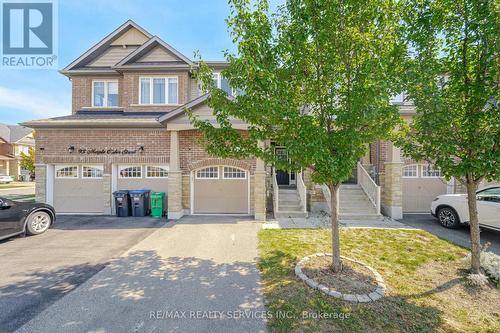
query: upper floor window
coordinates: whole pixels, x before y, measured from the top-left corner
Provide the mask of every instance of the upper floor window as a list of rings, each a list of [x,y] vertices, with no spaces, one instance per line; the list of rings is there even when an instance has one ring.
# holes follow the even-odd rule
[[[233,92],[230,86],[228,81],[219,73],[213,73],[213,80],[214,84],[217,88],[221,89],[227,93],[229,95],[233,95]]]
[[[178,77],[140,77],[140,85],[139,104],[178,104]]]
[[[118,107],[118,81],[114,80],[100,80],[98,81],[93,81],[92,96],[92,101],[94,107]]]

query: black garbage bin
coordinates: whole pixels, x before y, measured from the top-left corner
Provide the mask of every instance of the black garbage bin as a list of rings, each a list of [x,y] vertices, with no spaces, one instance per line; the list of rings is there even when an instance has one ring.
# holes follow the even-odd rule
[[[117,217],[127,217],[131,215],[130,202],[129,192],[126,190],[120,190],[113,193],[115,201],[115,213]]]
[[[130,190],[129,193],[131,205],[132,216],[136,217],[140,217],[149,215],[150,190]]]

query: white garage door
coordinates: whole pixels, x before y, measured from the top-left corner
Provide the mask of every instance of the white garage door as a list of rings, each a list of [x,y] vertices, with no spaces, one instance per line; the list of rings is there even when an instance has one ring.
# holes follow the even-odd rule
[[[447,188],[446,180],[440,176],[440,171],[426,165],[413,164],[413,165],[404,166],[403,171],[402,187],[403,197],[403,211],[406,213],[429,212],[431,203],[438,195],[446,194]]]
[[[104,210],[104,205],[103,182],[102,178],[103,174],[103,165],[56,165],[54,169],[55,174],[54,181],[54,196],[53,201],[54,207],[57,213],[89,213],[102,214]]]
[[[249,179],[247,171],[237,168],[229,166],[210,166],[194,171],[193,184],[193,213],[198,214],[248,214],[249,208]]]

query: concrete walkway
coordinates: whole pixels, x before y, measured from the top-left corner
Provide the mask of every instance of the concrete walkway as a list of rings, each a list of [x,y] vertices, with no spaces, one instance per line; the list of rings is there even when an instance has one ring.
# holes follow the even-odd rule
[[[60,300],[22,327],[16,332],[107,332],[265,332],[264,308],[259,273],[256,265],[257,251],[257,233],[262,224],[253,222],[250,218],[189,216],[184,218],[178,223],[170,223],[155,232],[68,295]]]
[[[315,214],[311,214],[305,218],[280,218],[268,221],[263,225],[263,229],[284,229],[307,228],[331,228],[330,216],[325,213],[317,213]],[[383,221],[355,220],[341,220],[340,223],[341,227],[348,228],[378,228],[401,229],[415,229],[412,227],[404,224],[392,219],[386,217]]]

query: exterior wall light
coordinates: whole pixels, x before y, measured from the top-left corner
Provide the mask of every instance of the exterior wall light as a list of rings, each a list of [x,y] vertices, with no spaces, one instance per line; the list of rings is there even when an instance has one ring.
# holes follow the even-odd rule
[[[73,146],[69,146],[68,148],[68,152],[71,153],[73,153],[75,151],[75,147]]]

